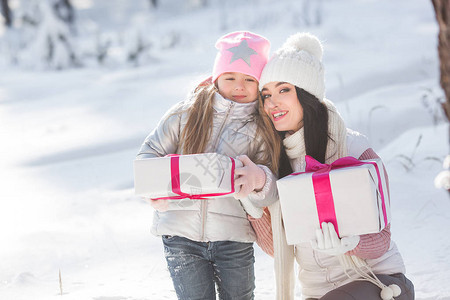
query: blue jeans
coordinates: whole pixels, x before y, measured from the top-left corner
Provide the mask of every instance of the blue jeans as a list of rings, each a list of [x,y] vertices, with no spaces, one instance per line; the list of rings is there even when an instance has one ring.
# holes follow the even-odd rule
[[[255,278],[254,273],[254,254],[253,243],[245,243],[229,241],[205,242],[196,242],[183,237],[173,236],[162,236],[164,247],[165,255],[168,266],[178,298],[182,300],[205,300],[216,299],[216,284],[220,300],[250,300],[254,299]]]

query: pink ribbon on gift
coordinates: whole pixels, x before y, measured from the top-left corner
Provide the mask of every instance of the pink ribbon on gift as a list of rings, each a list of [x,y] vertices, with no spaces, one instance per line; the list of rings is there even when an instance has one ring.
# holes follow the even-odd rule
[[[331,222],[334,226],[339,237],[339,232],[335,210],[329,175],[329,172],[334,169],[338,169],[347,167],[358,166],[366,164],[372,164],[376,169],[378,180],[378,189],[380,193],[382,201],[382,207],[385,226],[387,223],[387,217],[384,193],[383,194],[382,182],[379,168],[376,162],[364,162],[350,156],[344,157],[337,160],[330,164],[322,164],[309,155],[305,156],[306,165],[305,172],[292,173],[291,175],[296,175],[313,172],[312,177],[313,184],[320,227],[323,222]]]
[[[235,162],[233,158],[230,157],[232,165],[231,168],[231,191],[229,192],[220,193],[198,194],[191,194],[185,193],[181,191],[181,184],[179,166],[179,159],[180,155],[176,154],[169,154],[168,157],[170,157],[171,169],[172,180],[171,181],[172,192],[179,196],[170,196],[166,197],[152,198],[152,200],[170,200],[168,199],[174,200],[187,199],[185,198],[200,200],[206,200],[211,197],[223,196],[224,195],[235,193],[234,182]]]

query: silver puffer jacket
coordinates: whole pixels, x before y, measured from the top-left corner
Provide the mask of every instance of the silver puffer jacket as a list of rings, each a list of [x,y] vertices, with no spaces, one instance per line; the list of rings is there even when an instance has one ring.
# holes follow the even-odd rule
[[[204,242],[226,240],[242,242],[255,242],[255,234],[248,220],[247,215],[240,202],[231,196],[226,198],[203,200],[169,200],[169,209],[165,212],[155,211],[153,220],[152,233],[158,236],[163,235],[172,235],[185,237],[192,240]],[[245,154],[253,161],[263,154],[264,149],[261,137],[256,135],[255,113],[258,105],[257,101],[250,103],[237,103],[224,98],[216,93],[213,105],[214,110],[213,125],[210,139],[204,152],[209,154],[213,152],[233,157]],[[179,139],[182,131],[187,122],[188,116],[184,106],[177,106],[170,110],[145,140],[137,156],[138,159],[143,158],[160,157],[170,154],[182,154],[182,144]],[[258,207],[267,206],[275,202],[277,198],[276,179],[269,169],[265,166],[266,182],[261,192],[252,192],[248,197],[251,203]]]

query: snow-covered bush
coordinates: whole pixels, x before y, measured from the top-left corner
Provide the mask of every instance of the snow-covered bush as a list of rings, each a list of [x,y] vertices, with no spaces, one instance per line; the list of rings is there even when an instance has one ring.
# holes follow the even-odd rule
[[[27,18],[34,15],[33,22],[26,31],[30,31],[34,34],[25,43],[24,47],[19,54],[19,64],[34,68],[39,68],[62,69],[79,65],[72,39],[72,33],[70,29],[70,23],[67,23],[58,17],[55,9],[54,2],[50,0],[42,1],[30,1],[35,10],[32,14],[26,14]]]
[[[134,66],[138,66],[147,62],[151,61],[151,57],[149,51],[151,49],[152,45],[149,39],[140,30],[136,29],[132,29],[129,33],[125,35],[124,43],[124,47],[126,55],[126,59],[128,63],[130,63]]]
[[[443,166],[443,170],[437,175],[434,181],[436,189],[437,188],[442,188],[450,192],[450,155],[447,155],[445,159],[444,160]]]

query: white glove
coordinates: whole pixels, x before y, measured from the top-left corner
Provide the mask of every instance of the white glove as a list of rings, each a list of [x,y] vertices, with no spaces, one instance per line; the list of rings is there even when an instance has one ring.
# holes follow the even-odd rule
[[[168,200],[165,199],[153,200],[150,198],[143,197],[143,199],[147,202],[149,202],[154,209],[160,212],[164,212],[168,210],[168,204],[169,204]]]
[[[359,236],[354,236],[339,238],[332,223],[328,222],[329,223],[323,222],[322,225],[322,229],[316,229],[316,241],[314,240],[311,241],[312,248],[320,252],[330,255],[335,256],[344,254],[349,251],[355,248],[359,244],[360,238]]]
[[[242,199],[248,196],[251,192],[255,190],[259,190],[263,188],[266,180],[266,175],[263,169],[259,167],[249,159],[247,155],[242,155],[237,157],[243,164],[245,166],[235,169],[235,175],[239,176],[235,181],[235,189],[237,192],[233,195],[237,199]]]

